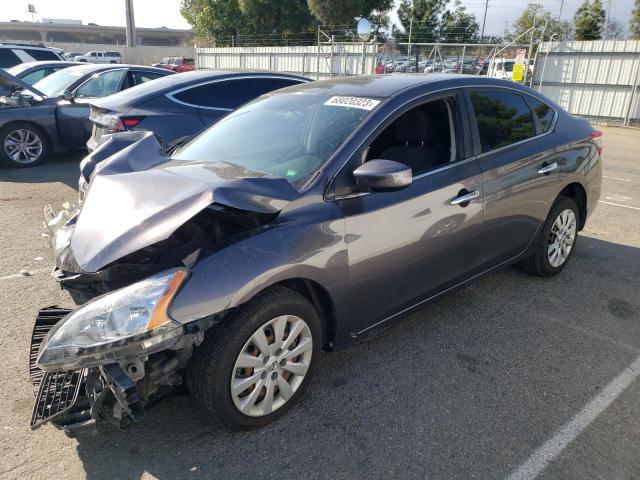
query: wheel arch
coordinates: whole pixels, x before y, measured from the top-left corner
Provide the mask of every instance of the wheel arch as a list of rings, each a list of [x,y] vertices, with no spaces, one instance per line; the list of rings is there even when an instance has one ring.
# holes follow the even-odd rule
[[[330,350],[333,348],[336,334],[336,309],[332,298],[329,292],[319,282],[306,278],[299,278],[291,278],[279,281],[262,290],[263,291],[276,286],[282,286],[293,290],[307,298],[319,314],[323,327],[323,348]]]
[[[584,186],[578,182],[572,182],[562,189],[556,198],[563,197],[568,197],[573,199],[578,207],[579,214],[578,225],[578,229],[582,230],[586,222],[587,212],[587,195]]]
[[[16,124],[21,125],[28,125],[36,129],[44,138],[49,148],[53,148],[52,138],[50,136],[45,127],[42,126],[32,120],[26,119],[28,120],[11,120],[7,122],[0,126],[0,131],[3,131],[7,128]]]

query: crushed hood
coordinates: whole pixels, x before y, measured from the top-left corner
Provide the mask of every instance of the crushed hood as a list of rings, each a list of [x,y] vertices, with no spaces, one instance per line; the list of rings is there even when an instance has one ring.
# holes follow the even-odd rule
[[[55,237],[62,237],[66,246],[60,249],[60,238],[54,239],[58,268],[73,272],[95,272],[107,265],[129,254],[168,238],[173,232],[203,209],[213,203],[245,211],[275,214],[298,195],[297,190],[285,179],[222,162],[200,163],[165,160],[160,164],[159,145],[156,140],[153,156],[150,151],[149,142],[141,141],[127,147],[98,165],[90,183],[89,189],[73,226],[56,232]],[[134,170],[134,166],[157,165],[144,170]],[[148,161],[135,158],[145,153],[150,155]]]
[[[32,86],[26,83],[14,76],[9,73],[5,70],[0,68],[0,96],[11,96],[13,92],[19,89],[24,89],[42,98],[47,98],[44,94]]]

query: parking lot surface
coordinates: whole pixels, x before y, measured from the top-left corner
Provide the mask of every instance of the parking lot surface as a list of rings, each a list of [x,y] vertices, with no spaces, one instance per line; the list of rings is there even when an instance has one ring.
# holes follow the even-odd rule
[[[27,350],[33,321],[39,307],[72,304],[49,275],[52,260],[40,234],[43,204],[76,200],[77,156],[27,170],[0,170],[0,478],[278,478],[465,478],[624,479],[640,478],[640,297],[640,130],[602,128],[605,134],[603,197],[577,243],[575,254],[564,272],[550,280],[533,277],[512,266],[418,311],[375,338],[347,350],[320,356],[318,373],[298,406],[281,420],[259,431],[231,434],[204,420],[187,396],[174,396],[149,411],[144,422],[122,433],[105,427],[98,436],[74,440],[48,425],[31,433],[28,424],[34,395],[27,378]]]

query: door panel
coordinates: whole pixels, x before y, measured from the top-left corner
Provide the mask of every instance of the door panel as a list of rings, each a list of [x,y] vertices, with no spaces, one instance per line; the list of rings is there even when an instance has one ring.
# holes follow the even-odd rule
[[[524,252],[533,240],[549,209],[564,161],[558,153],[549,149],[550,144],[548,136],[535,134],[541,133],[541,127],[537,118],[533,113],[523,93],[491,87],[484,89],[475,89],[467,91],[482,172],[485,201],[484,243],[487,268],[514,258]],[[547,171],[538,171],[546,167]]]
[[[485,201],[485,240],[487,261],[489,265],[495,265],[514,258],[526,250],[547,215],[551,202],[559,188],[561,167],[566,162],[561,156],[551,151],[546,151],[542,141],[534,139],[521,146],[479,158],[483,172]],[[558,163],[558,168],[547,174],[537,173],[543,166],[554,162]]]
[[[72,102],[60,100],[56,109],[56,117],[60,141],[64,148],[80,148],[84,147],[91,136],[92,123],[89,119],[90,108],[87,100],[76,100]]]
[[[429,173],[415,179],[412,185],[402,190],[391,192],[376,192],[337,201],[344,214],[349,257],[350,287],[354,307],[351,314],[357,333],[394,314],[436,294],[472,276],[481,269],[482,195],[481,172],[476,159],[470,159]],[[450,204],[463,191],[478,191],[479,196],[463,206]]]
[[[126,83],[127,69],[117,69],[95,74],[75,88],[73,101],[61,100],[58,104],[56,115],[59,135],[61,142],[65,148],[83,148],[91,136],[93,123],[89,120],[90,109],[89,104],[94,98],[103,97],[120,91]]]

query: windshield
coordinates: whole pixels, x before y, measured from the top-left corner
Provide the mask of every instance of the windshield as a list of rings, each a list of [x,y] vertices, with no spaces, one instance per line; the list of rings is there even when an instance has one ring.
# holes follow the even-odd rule
[[[309,176],[320,168],[380,101],[373,99],[290,93],[263,97],[237,110],[203,132],[176,152],[173,159],[202,162],[222,161],[285,178],[296,187],[301,186]]]
[[[505,71],[510,72],[513,70],[513,65],[514,67],[515,62],[508,61],[510,62],[505,62]]]
[[[43,93],[48,97],[56,97],[62,94],[63,91],[71,86],[74,82],[85,74],[85,72],[76,70],[76,69],[74,67],[63,69],[44,78],[33,85],[36,89]]]

